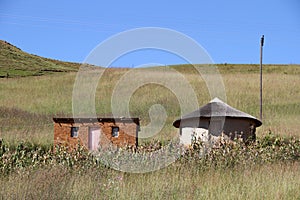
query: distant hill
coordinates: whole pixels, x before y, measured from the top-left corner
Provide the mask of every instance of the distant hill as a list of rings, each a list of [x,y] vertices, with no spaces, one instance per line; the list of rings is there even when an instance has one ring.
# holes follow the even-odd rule
[[[8,76],[13,77],[38,76],[51,74],[55,73],[70,72],[76,72],[80,68],[81,64],[72,62],[66,62],[42,57],[24,52],[19,48],[5,41],[0,40],[0,78],[4,78]],[[259,73],[259,64],[228,64],[214,64],[222,74],[232,73]],[[295,74],[300,74],[300,65],[296,65],[268,64],[269,65],[264,64],[264,73],[272,73]],[[193,65],[187,64],[180,64],[176,65],[171,65],[170,67],[178,71],[186,74],[189,73],[195,73],[196,71]],[[124,69],[115,69],[121,71],[127,69],[123,68]],[[206,65],[194,65],[197,66],[208,66]],[[94,66],[88,65],[92,67]]]
[[[50,74],[57,72],[66,72],[77,71],[81,65],[80,63],[66,62],[45,58],[35,55],[27,53],[23,51],[19,48],[5,41],[0,40],[0,77],[6,77],[7,75],[10,77],[34,76]]]

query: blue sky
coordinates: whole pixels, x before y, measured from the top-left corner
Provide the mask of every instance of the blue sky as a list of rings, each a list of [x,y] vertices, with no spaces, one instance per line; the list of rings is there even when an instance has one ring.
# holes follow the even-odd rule
[[[0,39],[5,40],[17,46],[27,52],[45,57],[68,61],[83,62],[93,48],[106,39],[113,35],[130,29],[144,27],[162,27],[176,30],[192,38],[205,48],[215,63],[243,63],[252,64],[259,63],[259,47],[261,35],[265,34],[264,63],[277,64],[300,64],[300,2],[296,0],[265,0],[237,1],[230,0],[222,1],[210,0],[202,1],[198,0],[184,1],[117,1],[113,0],[107,1],[62,1],[54,0],[50,1],[32,0],[0,0]],[[135,66],[147,63],[174,64],[185,63],[185,61],[174,55],[157,51],[145,50],[125,55],[113,63],[114,66]]]

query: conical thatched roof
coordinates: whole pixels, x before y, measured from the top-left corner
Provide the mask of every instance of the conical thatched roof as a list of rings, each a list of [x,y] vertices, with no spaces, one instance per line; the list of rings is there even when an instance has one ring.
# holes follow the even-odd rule
[[[238,110],[230,106],[219,99],[215,98],[207,104],[192,112],[188,114],[183,116],[179,119],[176,120],[173,124],[177,129],[178,127],[179,129],[181,120],[186,120],[196,118],[209,118],[218,117],[241,118],[248,119],[254,122],[256,126],[257,127],[261,126],[262,122],[254,117],[248,114]]]

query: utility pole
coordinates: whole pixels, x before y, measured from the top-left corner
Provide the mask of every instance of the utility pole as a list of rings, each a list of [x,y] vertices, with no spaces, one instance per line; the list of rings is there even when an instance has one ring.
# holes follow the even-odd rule
[[[262,81],[262,67],[263,51],[264,39],[264,35],[262,35],[260,42],[260,119],[262,122],[262,108],[263,104],[262,99],[263,98],[262,95],[262,86],[263,88]]]

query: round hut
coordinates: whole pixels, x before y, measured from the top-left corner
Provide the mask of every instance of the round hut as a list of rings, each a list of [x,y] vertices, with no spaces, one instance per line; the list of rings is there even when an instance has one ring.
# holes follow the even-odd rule
[[[262,126],[262,122],[256,118],[248,114],[234,108],[225,103],[219,99],[215,98],[209,102],[209,103],[190,113],[181,117],[181,118],[174,121],[173,126],[180,129],[180,142],[185,145],[191,145],[193,137],[199,138],[204,141],[208,141],[210,138],[214,138],[219,137],[224,135],[228,138],[232,140],[239,138],[246,143],[251,141],[255,141],[256,137],[255,130],[256,132],[256,127]]]

